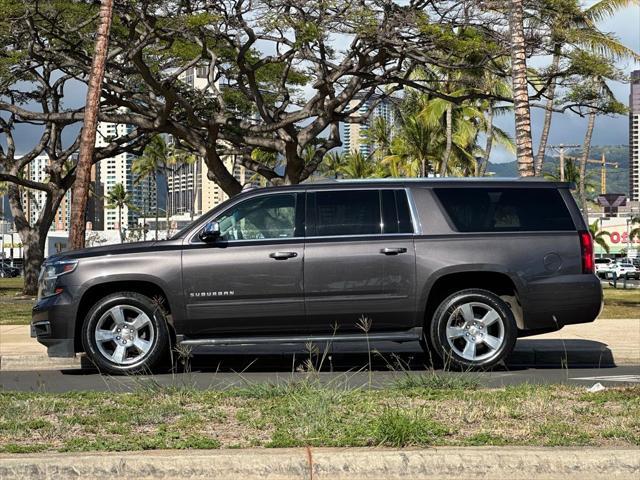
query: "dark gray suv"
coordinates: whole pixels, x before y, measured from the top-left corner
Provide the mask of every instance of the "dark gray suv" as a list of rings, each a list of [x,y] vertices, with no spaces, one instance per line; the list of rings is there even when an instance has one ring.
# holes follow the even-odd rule
[[[511,351],[518,337],[556,330],[567,324],[592,322],[600,313],[603,292],[594,271],[593,242],[570,192],[570,184],[532,180],[424,179],[420,180],[348,181],[258,189],[239,194],[166,241],[106,246],[64,253],[47,260],[41,272],[39,300],[33,310],[32,335],[48,348],[49,356],[69,356],[85,351],[98,368],[107,372],[135,372],[150,368],[165,355],[171,344],[192,346],[194,353],[213,345],[366,340],[419,341],[425,349],[464,368],[489,367],[503,360]],[[357,325],[363,315],[371,325],[366,333]]]

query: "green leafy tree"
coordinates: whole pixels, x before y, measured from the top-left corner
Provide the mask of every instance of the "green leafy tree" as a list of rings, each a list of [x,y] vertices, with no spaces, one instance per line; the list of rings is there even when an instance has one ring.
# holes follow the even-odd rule
[[[355,179],[362,178],[370,178],[376,176],[377,168],[375,161],[372,160],[370,156],[366,156],[359,152],[353,152],[346,155],[344,164],[340,166],[339,173],[345,178]]]
[[[346,156],[347,156],[344,152],[332,151],[326,155],[319,167],[318,172],[320,175],[329,178],[338,179],[346,162]]]
[[[631,219],[631,227],[632,227],[629,234],[631,240],[635,239],[639,239],[640,241],[640,216],[636,216]]]
[[[597,220],[589,225],[589,230],[594,241],[598,245],[607,253],[610,253],[610,249],[605,239],[605,238],[610,237],[610,232],[606,231],[600,229],[598,225],[598,220]]]
[[[155,240],[158,240],[159,211],[157,203],[158,181],[158,174],[163,174],[166,183],[166,178],[168,158],[168,151],[166,143],[161,135],[155,135],[146,147],[142,155],[135,160],[132,166],[132,170],[135,175],[134,183],[138,184],[146,180],[148,193],[147,208],[143,208],[143,217],[145,217],[151,207],[151,200],[152,191],[155,190],[156,194],[155,223]],[[146,240],[146,228],[144,228],[143,239]],[[142,223],[146,223],[144,218]]]
[[[124,208],[131,210],[135,210],[135,206],[132,202],[130,192],[127,192],[125,188],[122,184],[118,183],[113,186],[106,196],[107,202],[106,207],[112,209],[117,208],[118,212],[118,229],[120,238],[122,244],[124,241],[124,232],[122,226],[122,212]]]

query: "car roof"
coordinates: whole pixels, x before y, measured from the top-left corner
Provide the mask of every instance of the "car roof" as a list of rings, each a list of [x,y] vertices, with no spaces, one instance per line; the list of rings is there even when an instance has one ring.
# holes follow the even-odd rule
[[[575,184],[568,182],[549,181],[539,177],[515,178],[485,177],[453,177],[431,178],[392,178],[370,179],[337,179],[313,177],[305,182],[297,185],[287,185],[271,187],[265,187],[245,188],[242,193],[249,192],[275,190],[308,190],[339,189],[370,187],[388,188],[392,187],[401,188],[411,187],[415,188],[444,187],[513,187],[536,188],[574,188]]]

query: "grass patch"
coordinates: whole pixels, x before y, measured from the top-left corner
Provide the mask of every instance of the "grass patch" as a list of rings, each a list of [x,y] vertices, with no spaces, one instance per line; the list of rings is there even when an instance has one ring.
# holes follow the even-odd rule
[[[21,292],[24,284],[22,277],[17,277],[13,278],[0,278],[0,296],[14,296],[18,293]]]
[[[0,325],[26,325],[30,323],[33,303],[29,301],[0,301]]]
[[[600,318],[608,318],[612,319],[621,318],[638,318],[640,307],[640,289],[615,289],[611,287],[603,286],[604,300],[604,308]]]
[[[495,389],[453,387],[448,389],[436,384],[416,382],[379,390],[332,388],[310,381],[221,391],[161,388],[155,391],[141,390],[134,393],[92,392],[56,394],[0,392],[0,452],[9,453],[56,451],[62,452],[213,448],[328,446],[405,446],[508,445],[537,446],[638,446],[640,440],[640,387],[619,387],[592,394],[586,393],[584,388],[559,385],[541,386],[524,385]]]

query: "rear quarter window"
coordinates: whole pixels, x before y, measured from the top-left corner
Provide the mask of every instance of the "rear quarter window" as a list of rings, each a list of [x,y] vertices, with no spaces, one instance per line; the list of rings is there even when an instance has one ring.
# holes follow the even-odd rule
[[[571,231],[575,229],[570,213],[559,191],[552,188],[436,188],[434,191],[456,230],[460,232],[500,232],[523,231]]]

